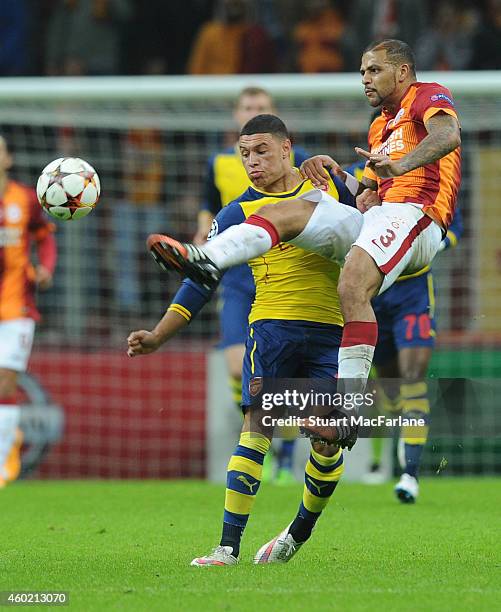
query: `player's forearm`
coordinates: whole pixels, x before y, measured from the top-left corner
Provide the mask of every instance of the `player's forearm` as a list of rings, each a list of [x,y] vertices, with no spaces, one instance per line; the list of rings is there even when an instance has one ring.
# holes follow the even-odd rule
[[[209,210],[203,209],[198,212],[198,230],[204,229],[203,230],[207,229],[207,234],[210,230],[211,226],[214,216]]]
[[[440,131],[429,133],[414,149],[399,160],[398,164],[403,174],[415,169],[432,163],[443,157],[458,147],[461,142],[458,129],[451,125],[443,127]]]
[[[187,319],[177,312],[172,310],[168,310],[152,331],[152,333],[155,337],[158,347],[160,346],[173,337],[182,329],[187,326],[189,321]]]
[[[47,233],[43,238],[38,241],[37,246],[37,251],[39,263],[48,271],[50,275],[53,275],[55,269],[57,258],[57,248],[55,239],[52,233]]]

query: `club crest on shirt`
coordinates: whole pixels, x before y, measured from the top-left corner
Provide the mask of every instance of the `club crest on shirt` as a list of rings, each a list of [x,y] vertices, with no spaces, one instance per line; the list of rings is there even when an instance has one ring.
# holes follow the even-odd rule
[[[398,112],[396,116],[387,123],[387,128],[392,128],[396,126],[396,125],[403,116],[405,113],[405,109],[401,108]]]
[[[261,377],[253,377],[249,382],[249,391],[250,395],[254,397],[260,393],[263,387],[263,378]]]
[[[5,214],[7,221],[11,223],[15,223],[20,221],[22,216],[21,207],[16,203],[10,203],[6,208]]]

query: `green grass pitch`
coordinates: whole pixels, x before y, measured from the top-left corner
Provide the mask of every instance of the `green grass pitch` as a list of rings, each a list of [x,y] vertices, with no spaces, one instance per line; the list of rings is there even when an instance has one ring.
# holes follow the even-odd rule
[[[227,568],[193,568],[188,565],[192,557],[204,554],[219,541],[224,487],[196,481],[168,482],[19,482],[0,491],[2,538],[0,557],[0,590],[69,591],[71,610],[164,610],[255,611],[412,610],[501,610],[501,544],[500,529],[501,487],[498,479],[447,479],[438,477],[421,481],[421,496],[416,506],[402,506],[393,497],[391,484],[375,487],[341,483],[310,540],[288,565],[252,566],[252,553],[287,525],[294,515],[301,496],[301,485],[283,488],[262,484],[244,539],[240,565]]]

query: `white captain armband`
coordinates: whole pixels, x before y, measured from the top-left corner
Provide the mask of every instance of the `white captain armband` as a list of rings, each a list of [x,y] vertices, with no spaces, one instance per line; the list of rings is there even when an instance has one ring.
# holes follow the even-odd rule
[[[352,175],[349,173],[345,171],[345,185],[346,187],[353,196],[356,196],[358,193],[360,185],[359,181]]]

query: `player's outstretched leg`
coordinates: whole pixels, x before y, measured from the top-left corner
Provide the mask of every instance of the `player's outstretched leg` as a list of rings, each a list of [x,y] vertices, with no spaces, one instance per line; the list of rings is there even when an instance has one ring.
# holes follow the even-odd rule
[[[305,469],[305,483],[303,491],[303,498],[296,517],[290,525],[274,538],[262,546],[255,555],[254,564],[285,563],[291,560],[301,547],[309,538],[317,521],[328,502],[338,483],[344,470],[342,449],[333,448],[333,456],[324,456],[312,448],[310,456]],[[319,450],[323,445],[317,442],[315,446]]]
[[[238,561],[240,549],[240,542],[250,514],[261,480],[263,460],[270,447],[271,443],[267,437],[259,433],[251,432],[242,432],[239,442],[228,465],[223,527],[220,545],[207,555],[193,559],[190,565],[202,567],[212,566],[235,565]]]

